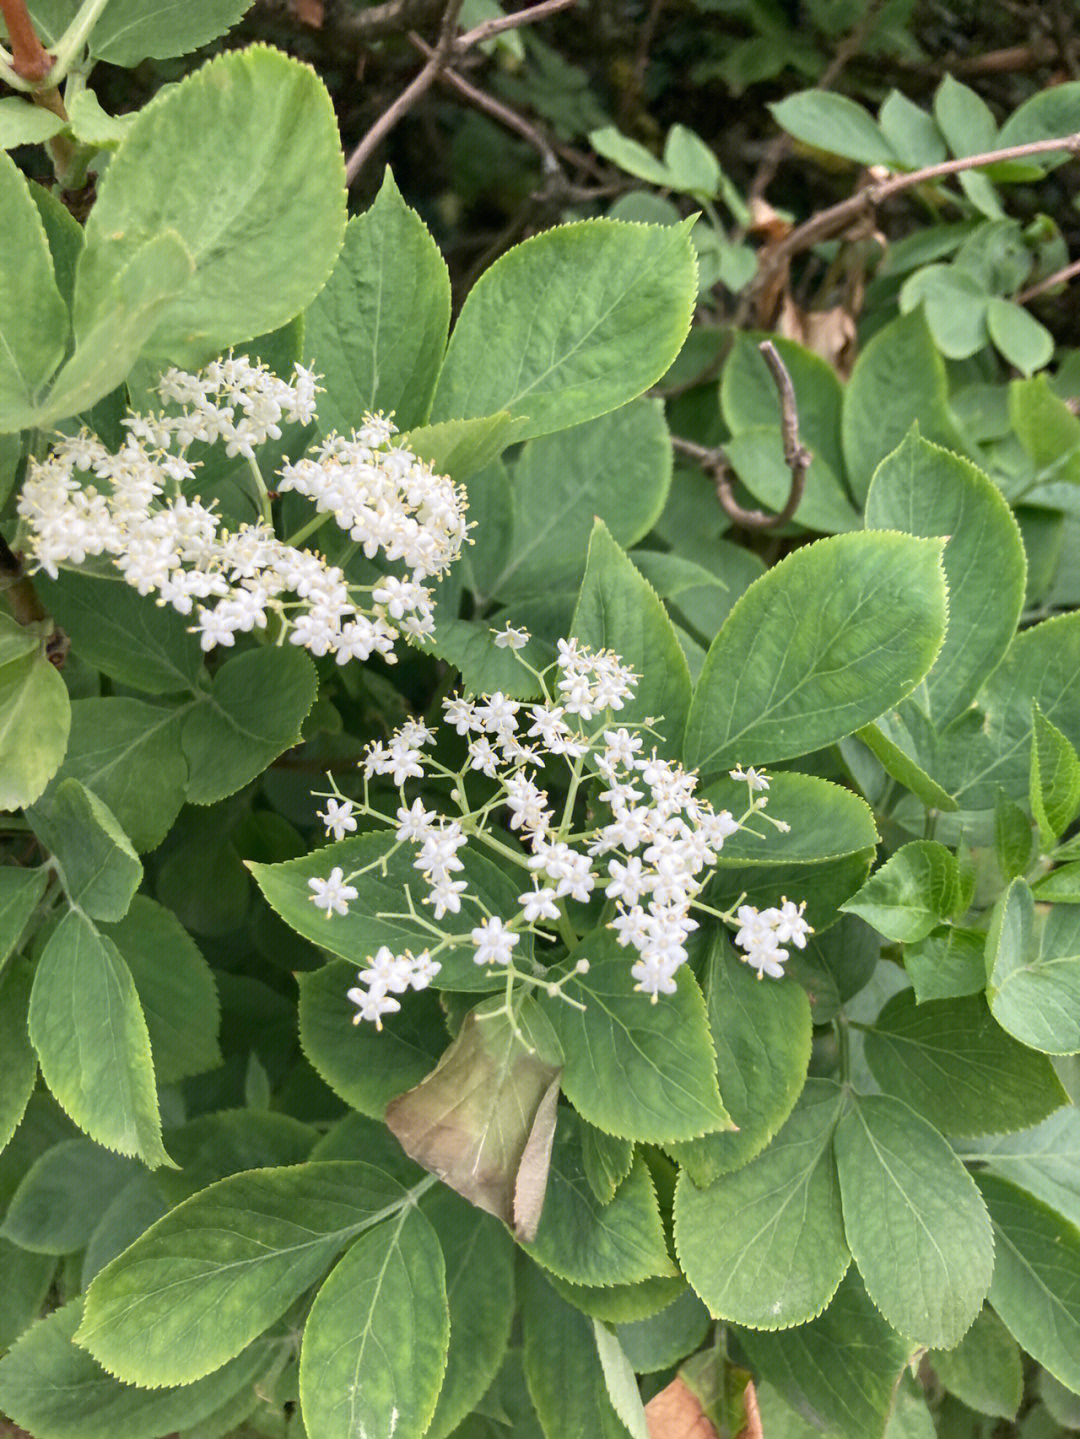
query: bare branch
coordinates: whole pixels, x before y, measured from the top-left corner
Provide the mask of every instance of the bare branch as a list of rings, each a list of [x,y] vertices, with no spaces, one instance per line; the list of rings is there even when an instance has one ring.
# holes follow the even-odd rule
[[[815,244],[840,232],[854,219],[893,196],[913,187],[948,177],[952,175],[1006,161],[1065,151],[1073,155],[1080,153],[1080,133],[1062,137],[1008,147],[948,161],[872,183],[848,198],[814,215],[773,246],[762,250],[758,284],[789,259]]]
[[[538,22],[549,16],[576,4],[576,0],[540,0],[540,2],[524,10],[484,22],[460,36],[453,46],[456,56],[502,32]]]
[[[1030,286],[1013,297],[1015,303],[1022,305],[1035,298],[1057,287],[1066,283],[1080,274],[1080,260],[1073,262]]]

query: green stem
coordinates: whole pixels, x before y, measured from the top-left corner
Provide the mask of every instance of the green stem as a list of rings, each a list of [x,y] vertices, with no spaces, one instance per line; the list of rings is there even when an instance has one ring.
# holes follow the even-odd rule
[[[267,526],[272,529],[272,521],[271,504],[268,491],[258,463],[253,456],[249,456],[247,460],[248,466],[255,483],[255,497],[260,516]]]
[[[59,40],[55,52],[54,63],[47,77],[47,84],[57,85],[66,75],[72,63],[88,39],[93,28],[109,0],[83,0],[81,7]]]
[[[4,48],[0,46],[0,80],[12,88],[25,93],[32,92],[33,86],[16,73],[13,67],[13,58]]]
[[[564,904],[560,903],[559,908],[560,912],[557,927],[560,937],[567,946],[568,951],[572,951],[578,943],[580,938],[574,929],[566,913]]]
[[[324,526],[331,518],[330,511],[317,515],[310,521],[286,539],[285,543],[291,547],[296,547]]]

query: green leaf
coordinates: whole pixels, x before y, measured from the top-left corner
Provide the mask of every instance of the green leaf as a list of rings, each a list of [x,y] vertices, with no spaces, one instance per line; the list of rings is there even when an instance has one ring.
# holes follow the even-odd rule
[[[319,424],[324,434],[334,429],[346,434],[360,425],[364,412],[391,411],[400,430],[424,423],[446,344],[450,317],[450,283],[446,266],[424,222],[403,200],[389,168],[376,198],[366,213],[348,221],[343,249],[324,288],[316,295],[305,316],[305,342],[323,376],[324,394],[319,397]]]
[[[84,1288],[105,1264],[121,1252],[154,1222],[165,1214],[170,1206],[162,1195],[156,1175],[140,1170],[122,1187],[105,1207],[93,1229],[82,1258],[80,1278]]]
[[[1031,772],[1029,796],[1031,810],[1039,829],[1040,843],[1048,850],[1065,830],[1080,809],[1080,757],[1060,729],[1044,717],[1036,703],[1034,707],[1031,749]]]
[[[345,994],[356,981],[356,966],[342,961],[332,961],[320,969],[297,976],[300,992],[299,1019],[301,1046],[318,1074],[343,1100],[363,1114],[381,1120],[389,1101],[418,1084],[435,1066],[446,1038],[435,996],[411,995],[398,1014],[387,1016],[380,1032],[369,1024],[353,1026],[354,1009]]]
[[[217,1040],[219,1005],[212,971],[190,937],[171,911],[142,895],[136,895],[125,917],[119,923],[103,926],[102,933],[112,941],[129,967],[146,1019],[158,1082],[171,1083],[216,1067],[222,1062]]]
[[[6,1351],[42,1312],[57,1268],[56,1256],[31,1253],[0,1239],[0,1282],[6,1299],[0,1313],[0,1351]],[[8,1404],[8,1396],[5,1392],[3,1365],[0,1360],[0,1403]]]
[[[318,685],[314,666],[309,656],[295,646],[263,648],[245,653],[223,664],[215,675],[210,692],[190,714],[184,726],[183,745],[189,768],[188,800],[194,804],[212,804],[243,787],[263,771],[283,751],[300,742],[300,726],[314,703]]]
[[[54,582],[41,575],[34,579],[46,608],[69,637],[74,654],[129,687],[151,694],[164,694],[193,690],[202,669],[203,657],[197,636],[188,632],[186,619],[170,608],[157,606],[151,597],[139,595],[134,588],[122,582],[94,578],[66,570]]]
[[[82,143],[107,150],[115,150],[126,135],[138,112],[113,117],[104,110],[93,91],[89,89],[84,89],[73,95],[68,111],[74,138]]]
[[[724,451],[734,471],[747,489],[766,509],[779,513],[788,502],[792,484],[791,469],[785,458],[784,442],[779,425],[743,430],[725,443]],[[862,518],[852,506],[837,475],[821,457],[815,455],[805,475],[803,493],[793,518],[797,524],[822,533],[838,533],[862,528]]]
[[[54,931],[38,962],[29,1009],[29,1031],[47,1084],[74,1122],[101,1145],[127,1155],[137,1155],[151,1168],[171,1163],[161,1144],[161,1126],[148,1030],[130,971],[114,945],[82,914],[70,910]]]
[[[406,1206],[389,1223],[358,1238],[319,1290],[305,1325],[300,1361],[301,1406],[306,1430],[325,1439],[349,1439],[358,1435],[387,1433],[405,1439],[420,1439],[430,1424],[445,1370],[450,1331],[443,1256],[437,1236],[420,1210]]]
[[[428,1435],[430,1439],[444,1439],[482,1398],[497,1373],[509,1341],[515,1309],[514,1282],[514,1244],[502,1225],[443,1187],[426,1195],[421,1208],[432,1224],[444,1253],[450,1324],[450,1336],[445,1375]]]
[[[991,296],[987,308],[987,325],[991,339],[1004,358],[1028,377],[1048,364],[1054,354],[1054,339],[1050,331],[1032,316],[1021,305],[997,296]]]
[[[900,311],[905,315],[921,305],[933,339],[941,353],[950,359],[968,358],[982,349],[987,343],[987,315],[990,298],[981,280],[956,264],[938,264],[926,266],[914,272],[903,285],[900,294]]]
[[[788,1118],[803,1087],[811,1051],[812,1028],[811,1011],[804,989],[789,979],[776,983],[759,983],[753,971],[740,961],[725,938],[715,937],[702,984],[716,1055],[718,1076],[725,1106],[736,1128],[666,1147],[697,1184],[709,1184],[720,1175],[736,1170],[760,1153]]]
[[[92,919],[118,921],[126,912],[143,876],[143,868],[132,846],[109,809],[76,779],[64,779],[27,813],[34,831],[60,867],[60,878],[68,898]]]
[[[998,128],[990,108],[975,91],[947,75],[937,89],[934,99],[935,118],[953,153],[957,157],[983,153],[993,149],[998,141]]]
[[[892,1326],[926,1347],[948,1348],[958,1343],[974,1321],[989,1288],[994,1266],[994,1249],[989,1220],[971,1177],[935,1128],[901,1102],[884,1095],[860,1096],[838,1123],[834,1141],[846,1236],[871,1298]]]
[[[115,272],[103,277],[100,289],[95,296],[96,308],[75,331],[76,348],[57,376],[49,393],[34,409],[25,412],[20,423],[49,429],[59,420],[85,412],[110,393],[128,376],[148,341],[176,297],[188,284],[195,270],[195,260],[175,231],[167,228],[149,239],[125,259]],[[76,273],[76,296],[78,292],[83,250]]]
[[[1052,1054],[1080,1053],[1080,913],[1072,905],[1053,906],[1040,925],[1031,890],[1023,879],[1015,879],[998,903],[987,938],[986,953],[988,980],[987,992],[992,1013],[1000,1025],[1027,1047]]]
[[[701,1346],[712,1323],[707,1310],[695,1294],[688,1290],[654,1317],[616,1326],[616,1335],[623,1350],[635,1370],[642,1373],[654,1372],[672,1366]]]
[[[72,704],[70,740],[58,778],[76,780],[94,793],[109,809],[138,852],[155,849],[170,830],[183,805],[189,770],[181,746],[181,733],[186,711],[151,705],[130,697],[76,699]]]
[[[687,226],[638,226],[603,219],[558,226],[515,246],[485,272],[471,290],[453,332],[433,402],[432,420],[479,416],[502,410],[529,418],[521,439],[576,425],[619,407],[643,392],[667,370],[685,339],[697,290],[695,262]]]
[[[412,1202],[400,1184],[365,1163],[328,1161],[281,1169],[257,1170],[228,1177],[180,1204],[98,1274],[87,1293],[85,1314],[76,1341],[119,1378],[149,1387],[193,1383],[238,1354],[323,1275],[332,1259],[365,1229],[398,1214]]]
[[[1032,1194],[1080,1227],[1080,1110],[1067,1104],[1039,1124],[1021,1133],[966,1143],[959,1147],[965,1160],[984,1163],[990,1170]]]
[[[1080,1392],[1080,1229],[1037,1199],[994,1175],[979,1174],[976,1178],[995,1228],[996,1261],[989,1299],[1017,1342],[1067,1387]]]
[[[676,1272],[667,1252],[655,1191],[645,1162],[638,1158],[607,1204],[597,1199],[587,1181],[583,1155],[582,1122],[572,1110],[564,1108],[558,1116],[547,1195],[535,1239],[525,1250],[544,1267],[572,1283],[596,1287],[637,1282],[656,1275],[669,1275]]]
[[[946,614],[945,586],[940,564],[941,543],[892,534],[865,533],[832,537],[797,550],[752,584],[736,603],[709,651],[688,716],[684,759],[710,775],[740,762],[757,764],[805,753],[830,743],[874,719],[911,691],[931,667],[944,638]]]
[[[915,744],[905,722],[905,718],[901,711],[894,710],[856,732],[856,738],[869,748],[888,775],[909,789],[925,806],[949,812],[958,808],[956,800],[925,772],[915,755]]]
[[[944,1134],[977,1135],[1023,1129],[1052,1113],[1068,1098],[1048,1059],[1017,1043],[996,1024],[982,997],[933,1001],[917,1006],[912,993],[899,993],[886,1004],[866,1036],[865,1053],[871,1072],[883,1090],[908,1104]]]
[[[84,341],[107,312],[111,282],[155,235],[175,231],[195,262],[194,275],[178,287],[148,342],[148,354],[196,366],[230,345],[278,328],[309,304],[329,276],[341,244],[344,224],[343,160],[330,98],[311,69],[266,47],[220,55],[141,112],[110,163],[86,227],[86,245],[79,263],[74,308],[76,337]],[[193,129],[219,138],[211,153],[187,142]]]
[[[834,369],[821,356],[791,340],[770,336],[791,378],[799,417],[800,441],[825,462],[834,476],[843,475],[843,454],[841,440],[842,387]],[[721,380],[721,405],[723,417],[733,436],[762,427],[779,427],[783,415],[776,385],[757,343],[766,336],[735,331]]]
[[[1031,858],[1033,843],[1032,823],[1022,808],[998,791],[994,814],[994,830],[995,852],[999,869],[1003,878],[1006,882],[1026,872]]]
[[[223,34],[240,20],[252,0],[178,0],[148,7],[144,0],[111,0],[99,15],[90,36],[90,50],[97,59],[118,66],[133,67],[146,58],[163,59],[186,54]]]
[[[582,1131],[582,1158],[586,1180],[595,1197],[602,1203],[609,1203],[619,1186],[629,1173],[633,1162],[635,1147],[631,1141],[612,1136],[579,1118]]]
[[[546,1281],[534,1264],[526,1268],[523,1313],[525,1376],[546,1439],[564,1439],[583,1432],[582,1421],[587,1417],[589,1439],[627,1439],[627,1432],[611,1404],[590,1320],[564,1301]]]
[[[862,164],[896,166],[897,156],[878,125],[861,105],[841,95],[815,89],[796,93],[768,107],[777,123],[792,136],[815,149],[831,152]]]
[[[852,1439],[882,1439],[900,1376],[914,1347],[887,1324],[867,1295],[856,1272],[852,1268],[826,1312],[805,1326],[777,1333],[748,1330],[738,1336],[753,1365],[800,1415],[819,1428]]]
[[[468,420],[453,420],[413,429],[400,437],[400,442],[429,464],[436,473],[450,475],[458,484],[466,481],[497,459],[508,446],[518,440],[526,422],[512,417],[504,410],[493,414]]]
[[[676,1249],[687,1279],[715,1317],[765,1330],[800,1325],[821,1312],[830,1302],[849,1263],[831,1142],[844,1095],[832,1081],[809,1080],[789,1119],[762,1154],[733,1173],[722,1175],[706,1188],[698,1189],[684,1173],[677,1184],[674,1215]]]
[[[108,1374],[72,1341],[84,1311],[81,1297],[63,1306],[29,1329],[0,1363],[0,1405],[41,1439],[156,1439],[159,1435],[200,1425],[233,1394],[251,1389],[269,1366],[274,1355],[264,1346],[255,1344],[223,1368],[195,1384],[178,1389],[142,1389],[125,1384]]]
[[[626,172],[649,183],[662,187],[670,187],[674,180],[667,166],[642,145],[624,135],[615,127],[610,125],[590,131],[588,139],[594,150]]]
[[[720,182],[720,167],[713,152],[694,132],[679,124],[674,124],[668,133],[664,151],[664,164],[669,174],[672,188],[691,194],[710,198],[716,195]]]
[[[668,614],[655,592],[611,536],[601,520],[595,520],[585,573],[570,634],[596,651],[610,649],[640,677],[634,693],[618,713],[619,723],[636,723],[651,715],[661,720],[659,752],[676,756],[690,703],[691,683],[686,661]]]
[[[5,1057],[0,1073],[0,1150],[8,1143],[22,1119],[37,1079],[37,1059],[29,1040],[27,1029],[27,1018],[32,977],[29,965],[22,961],[16,961],[0,973],[0,1053]]]
[[[504,597],[576,588],[581,579],[596,518],[602,519],[619,545],[627,548],[647,534],[663,510],[671,482],[672,450],[661,401],[640,400],[589,422],[529,441],[511,472],[513,524],[511,540],[489,592]]]
[[[169,1142],[181,1169],[155,1176],[157,1188],[171,1204],[178,1204],[220,1180],[244,1171],[300,1164],[313,1155],[318,1132],[289,1115],[249,1108],[217,1111],[200,1115],[181,1127],[169,1130]],[[319,1153],[316,1158],[354,1159],[357,1153],[356,1146],[347,1152]],[[366,1162],[374,1165],[376,1157],[370,1144],[364,1151]],[[411,1175],[407,1181],[395,1173],[400,1182],[410,1182],[419,1175]],[[388,1168],[380,1163],[374,1167]]]
[[[882,327],[861,352],[844,393],[842,440],[849,482],[857,502],[865,502],[877,464],[896,449],[910,429],[912,415],[917,415],[925,439],[957,451],[964,448],[947,403],[947,381],[944,363],[932,340],[925,317],[917,310]]]
[[[505,1013],[505,1001],[492,999],[470,1012],[434,1070],[420,1084],[389,1102],[385,1120],[407,1154],[475,1205],[525,1233],[518,1237],[533,1238],[535,1220],[519,1225],[519,1175],[529,1156],[529,1140],[535,1128],[547,1124],[556,1099],[561,1054],[550,1024],[534,1002],[526,999],[514,1020]],[[536,1180],[542,1197],[546,1183],[550,1138],[539,1153]]]
[[[915,169],[938,163],[946,158],[946,146],[934,118],[896,89],[890,91],[879,111],[879,122],[883,133],[897,156],[905,167]]]
[[[847,912],[857,914],[889,939],[901,942],[914,942],[925,938],[939,922],[955,912],[959,898],[959,877],[955,858],[950,850],[936,841],[919,840],[904,845],[877,870],[855,896],[841,907]]]
[[[948,535],[943,561],[948,590],[949,628],[942,648],[927,677],[925,707],[937,728],[943,729],[967,709],[985,679],[1001,661],[1015,632],[1024,600],[1026,564],[1019,528],[999,490],[977,466],[921,438],[914,426],[898,448],[878,466],[866,502],[867,527],[898,530],[923,536]]]
[[[40,215],[32,199],[27,181],[7,154],[0,155],[0,207],[5,217],[5,242],[0,269],[0,430],[21,429],[41,390],[63,358],[69,331],[67,310],[56,284],[51,255]]]
[[[997,142],[1003,147],[1069,136],[1080,129],[1080,83],[1071,81],[1041,92],[1037,92],[1017,108],[1004,123]],[[1040,157],[1042,163],[1065,161],[1068,153],[1063,151],[1053,157]]]
[[[0,811],[20,808],[32,804],[38,799],[62,762],[68,739],[71,707],[67,689],[60,674],[42,653],[32,653],[0,667]]]
[[[933,1351],[928,1357],[943,1386],[970,1408],[980,1413],[1009,1420],[1015,1419],[1023,1396],[1023,1372],[1020,1352],[1015,1341],[993,1310],[985,1306],[959,1345],[949,1350]]]
[[[620,1323],[629,1322],[655,1315],[681,1295],[689,1291],[683,1276],[661,1276],[650,1278],[633,1285],[621,1285],[602,1287],[591,1287],[571,1284],[548,1272],[545,1276],[560,1296],[580,1311],[605,1323]]]
[[[1046,374],[1029,379],[1013,381],[1009,388],[1009,415],[1012,426],[1023,448],[1035,465],[1040,481],[1062,480],[1074,484],[1080,482],[1080,420],[1051,388]]]
[[[30,98],[19,95],[11,95],[0,99],[0,149],[8,150],[22,145],[44,143],[64,129],[66,123],[63,118],[33,103]],[[5,180],[10,184],[10,175],[6,175]]]
[[[585,937],[570,958],[588,957],[590,969],[567,988],[569,995],[586,1006],[580,1011],[557,999],[542,1001],[562,1044],[566,1062],[561,1082],[565,1095],[585,1119],[616,1136],[663,1144],[691,1138],[730,1124],[717,1090],[715,1058],[702,995],[687,965],[678,970],[676,992],[656,1004],[635,990],[630,958],[606,929]]]
[[[769,777],[769,814],[790,825],[790,832],[776,831],[766,825],[764,839],[752,830],[740,830],[726,839],[718,857],[718,865],[811,865],[877,846],[879,837],[871,810],[858,796],[836,784],[815,776],[783,771]],[[745,808],[746,784],[726,777],[710,784],[703,793],[717,811],[724,809],[739,813]]]
[[[11,1201],[2,1229],[3,1238],[28,1250],[59,1255],[79,1251],[86,1246],[104,1208],[136,1172],[133,1163],[85,1139],[72,1139],[49,1148],[27,1171]]]
[[[49,879],[49,871],[41,866],[29,869],[7,866],[0,869],[0,970],[17,947],[23,932],[43,895]]]
[[[986,986],[985,955],[986,936],[983,932],[950,925],[941,927],[922,940],[905,946],[903,958],[904,965],[912,981],[917,1002],[981,994]]]

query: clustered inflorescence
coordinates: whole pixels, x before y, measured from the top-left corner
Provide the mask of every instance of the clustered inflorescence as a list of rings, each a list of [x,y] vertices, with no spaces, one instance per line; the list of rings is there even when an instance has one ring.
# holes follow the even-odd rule
[[[499,692],[473,699],[456,696],[443,701],[445,720],[467,743],[461,770],[451,771],[425,751],[436,735],[424,722],[408,721],[388,741],[371,744],[362,763],[364,794],[358,803],[334,788],[319,816],[335,840],[357,829],[357,813],[394,826],[394,849],[407,844],[415,848],[414,866],[425,882],[431,919],[413,916],[433,937],[420,955],[379,949],[348,994],[359,1009],[354,1019],[375,1021],[401,1007],[393,995],[427,986],[442,967],[437,955],[462,947],[477,964],[507,966],[508,975],[559,993],[569,974],[556,984],[513,969],[513,953],[526,933],[573,948],[578,938],[567,901],[586,903],[602,895],[618,944],[636,953],[631,975],[653,1002],[676,989],[676,973],[688,958],[687,939],[698,927],[694,909],[734,925],[736,914],[715,910],[699,899],[725,840],[765,809],[768,780],[757,771],[736,769],[731,776],[748,784],[747,809],[739,819],[695,794],[698,777],[644,745],[651,722],[615,727],[611,718],[633,693],[636,677],[611,651],[593,652],[574,640],[560,640],[554,665],[537,675],[544,701],[521,703]],[[788,942],[802,948],[810,931],[801,906],[784,900],[781,910],[738,905],[736,942],[760,975],[780,976]],[[460,852],[470,842],[520,866],[525,884],[512,914],[492,915],[469,889]],[[326,878],[309,879],[312,902],[329,916],[348,913],[362,869],[348,875],[336,865]],[[449,780],[457,815],[428,810],[420,798],[409,804],[403,786],[428,775]],[[392,819],[369,804],[369,783],[384,775],[400,790],[401,805]],[[557,813],[541,771],[554,759],[570,770],[568,788]],[[496,794],[473,808],[466,793],[468,775],[477,772],[498,784]],[[495,641],[518,650],[528,641],[527,632],[506,628]],[[460,921],[461,930],[440,923],[470,905],[477,922]],[[594,778],[595,791],[582,819],[582,786]],[[516,849],[507,844],[507,829],[521,841]],[[788,826],[765,815],[781,831]],[[499,814],[506,822],[492,832]]]
[[[128,438],[115,454],[88,431],[59,441],[44,462],[32,461],[18,508],[36,564],[55,578],[61,565],[80,565],[93,556],[109,556],[128,584],[195,619],[203,650],[234,645],[236,633],[265,628],[274,614],[280,635],[318,655],[332,653],[340,664],[379,653],[390,663],[400,633],[417,640],[432,632],[432,594],[424,581],[442,576],[457,557],[467,536],[465,492],[403,448],[392,444],[395,426],[381,415],[368,415],[348,439],[331,433],[311,455],[279,469],[276,489],[312,499],[319,515],[288,541],[278,539],[271,523],[270,498],[255,458],[256,447],[282,436],[282,423],[310,424],[316,416],[316,375],[297,364],[290,383],[243,356],[229,356],[192,375],[172,368],[160,379],[159,397],[177,413],[130,414],[124,421]],[[261,516],[259,521],[227,529],[213,508],[184,493],[198,477],[191,446],[224,443],[226,454],[249,461]],[[401,563],[405,576],[386,574],[365,585],[349,584],[341,567],[298,543],[331,518],[367,558]]]

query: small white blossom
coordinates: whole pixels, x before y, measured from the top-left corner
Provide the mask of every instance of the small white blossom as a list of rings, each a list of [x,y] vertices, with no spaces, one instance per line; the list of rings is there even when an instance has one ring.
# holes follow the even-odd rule
[[[322,820],[327,831],[338,841],[342,840],[347,832],[354,832],[357,828],[357,821],[353,813],[353,802],[347,799],[340,802],[333,798],[328,798],[325,811],[318,812],[318,817]]]
[[[326,880],[311,878],[308,882],[308,887],[315,892],[309,897],[317,907],[326,911],[328,918],[335,914],[347,915],[349,903],[357,898],[358,892],[356,888],[344,882],[344,872],[340,866],[335,866]]]
[[[499,964],[508,964],[511,960],[513,948],[520,942],[520,934],[508,930],[501,919],[496,916],[485,919],[471,931],[471,939],[476,948],[473,958],[476,965]]]
[[[508,622],[502,631],[492,630],[495,646],[501,648],[509,648],[516,651],[522,649],[529,642],[530,636],[529,632],[523,628],[514,628]]]

